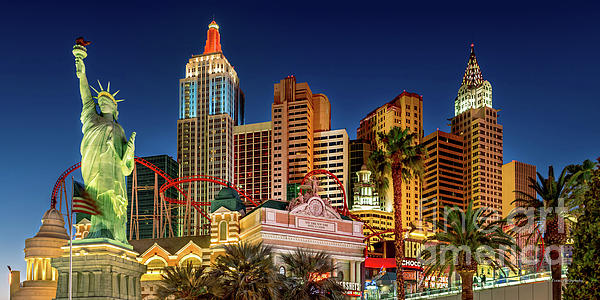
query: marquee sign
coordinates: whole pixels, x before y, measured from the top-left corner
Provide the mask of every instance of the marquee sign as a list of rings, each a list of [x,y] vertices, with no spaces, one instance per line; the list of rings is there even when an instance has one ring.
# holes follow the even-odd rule
[[[392,268],[396,268],[395,258],[373,258],[369,257],[365,259],[365,267],[368,268],[380,269],[381,267],[388,269]],[[417,259],[411,258],[405,258],[403,261],[403,269],[406,270],[423,271],[422,265]]]

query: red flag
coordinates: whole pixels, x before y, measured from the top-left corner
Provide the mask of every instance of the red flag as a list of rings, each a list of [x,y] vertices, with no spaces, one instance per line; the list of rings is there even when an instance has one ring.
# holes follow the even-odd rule
[[[89,194],[81,183],[74,181],[73,184],[72,210],[72,212],[76,212],[83,213],[91,215],[98,215],[102,213],[98,208],[95,201]]]

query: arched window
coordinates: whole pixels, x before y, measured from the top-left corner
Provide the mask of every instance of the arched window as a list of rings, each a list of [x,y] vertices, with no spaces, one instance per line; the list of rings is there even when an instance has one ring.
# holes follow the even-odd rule
[[[149,269],[162,269],[166,267],[167,265],[166,261],[164,261],[164,259],[157,256],[151,258],[146,262],[148,270]]]
[[[201,258],[197,255],[191,253],[186,256],[182,258],[182,259],[179,263],[180,266],[187,266],[190,262],[194,268],[200,267],[202,264]]]
[[[224,220],[219,223],[219,240],[222,241],[226,241],[228,236],[228,226],[227,221],[224,221]]]

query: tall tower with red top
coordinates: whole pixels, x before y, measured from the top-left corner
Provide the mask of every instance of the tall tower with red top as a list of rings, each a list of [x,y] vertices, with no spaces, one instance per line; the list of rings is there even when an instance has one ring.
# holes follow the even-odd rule
[[[189,59],[185,69],[185,77],[179,80],[179,114],[177,123],[178,137],[177,160],[180,165],[180,176],[187,176],[200,174],[218,177],[230,182],[234,181],[233,158],[233,126],[243,124],[244,104],[244,95],[239,86],[239,79],[236,71],[224,55],[221,47],[219,27],[214,20],[208,26],[207,38],[203,53],[198,55],[194,55]],[[185,191],[190,191],[191,201],[210,202],[215,198],[221,188],[217,184],[202,182],[197,182],[185,187]],[[184,228],[180,225],[179,232],[183,235],[201,235],[210,233],[209,221],[196,211],[192,209],[192,223]],[[210,206],[202,206],[205,215],[208,215]]]
[[[211,53],[222,52],[221,49],[220,38],[219,27],[217,23],[213,20],[209,25],[209,28],[207,32],[207,38],[205,47],[204,52],[203,54],[207,54]]]

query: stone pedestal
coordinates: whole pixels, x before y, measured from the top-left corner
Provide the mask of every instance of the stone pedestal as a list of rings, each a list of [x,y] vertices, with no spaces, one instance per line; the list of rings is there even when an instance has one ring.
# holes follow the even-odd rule
[[[73,244],[72,285],[73,299],[88,299],[105,300],[122,299],[133,300],[141,299],[141,293],[140,276],[146,272],[146,266],[137,262],[138,253],[128,249],[107,242],[99,243],[83,243]],[[68,300],[69,272],[69,246],[61,248],[65,251],[62,257],[52,259],[52,267],[56,268],[59,274],[56,300]]]

